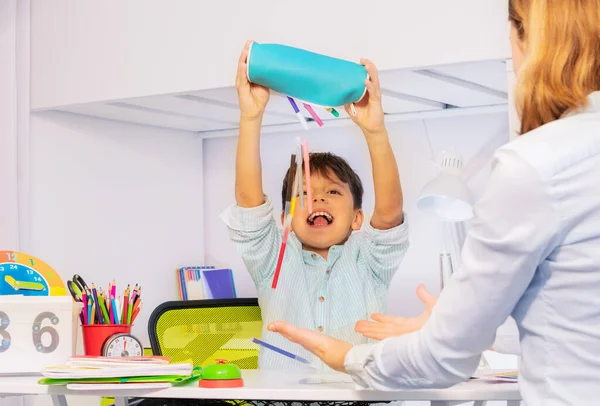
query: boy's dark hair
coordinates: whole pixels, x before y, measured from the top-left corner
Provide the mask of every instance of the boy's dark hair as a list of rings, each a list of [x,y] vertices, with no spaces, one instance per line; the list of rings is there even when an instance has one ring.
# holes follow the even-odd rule
[[[354,209],[361,209],[364,190],[360,178],[350,166],[346,160],[334,154],[328,152],[326,153],[309,153],[310,170],[311,174],[318,174],[323,177],[329,178],[333,172],[341,181],[349,185],[352,194],[354,205]],[[294,166],[293,170],[291,182],[289,181],[291,167],[287,170],[283,181],[282,194],[282,209],[284,210],[289,187],[293,186],[293,177],[296,171]]]

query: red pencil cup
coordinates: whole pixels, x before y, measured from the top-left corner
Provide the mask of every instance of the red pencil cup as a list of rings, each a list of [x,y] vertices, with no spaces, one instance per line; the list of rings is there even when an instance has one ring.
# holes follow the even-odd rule
[[[120,325],[82,325],[82,331],[85,355],[90,356],[102,356],[102,348],[107,339],[115,334],[124,333],[131,334],[131,325],[118,324]]]

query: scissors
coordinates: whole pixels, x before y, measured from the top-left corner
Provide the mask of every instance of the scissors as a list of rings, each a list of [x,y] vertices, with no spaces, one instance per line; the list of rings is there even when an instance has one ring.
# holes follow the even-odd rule
[[[80,302],[82,301],[82,292],[89,290],[88,286],[85,282],[79,275],[75,274],[72,281],[70,280],[67,281],[67,286],[71,294],[75,301]]]

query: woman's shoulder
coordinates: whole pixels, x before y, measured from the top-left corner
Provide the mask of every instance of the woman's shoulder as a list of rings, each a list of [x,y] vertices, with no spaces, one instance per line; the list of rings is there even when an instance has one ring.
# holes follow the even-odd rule
[[[548,179],[588,159],[596,157],[600,158],[600,114],[579,114],[551,122],[513,140],[497,150],[494,159],[495,165],[513,164],[515,160],[523,161],[533,168],[543,179]]]

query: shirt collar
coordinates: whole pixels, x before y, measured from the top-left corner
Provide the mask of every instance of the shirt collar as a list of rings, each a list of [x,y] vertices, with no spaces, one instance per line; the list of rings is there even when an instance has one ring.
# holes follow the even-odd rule
[[[562,114],[560,118],[565,118],[584,113],[600,112],[600,91],[596,91],[587,96],[587,104],[588,105],[573,109],[569,109]]]

